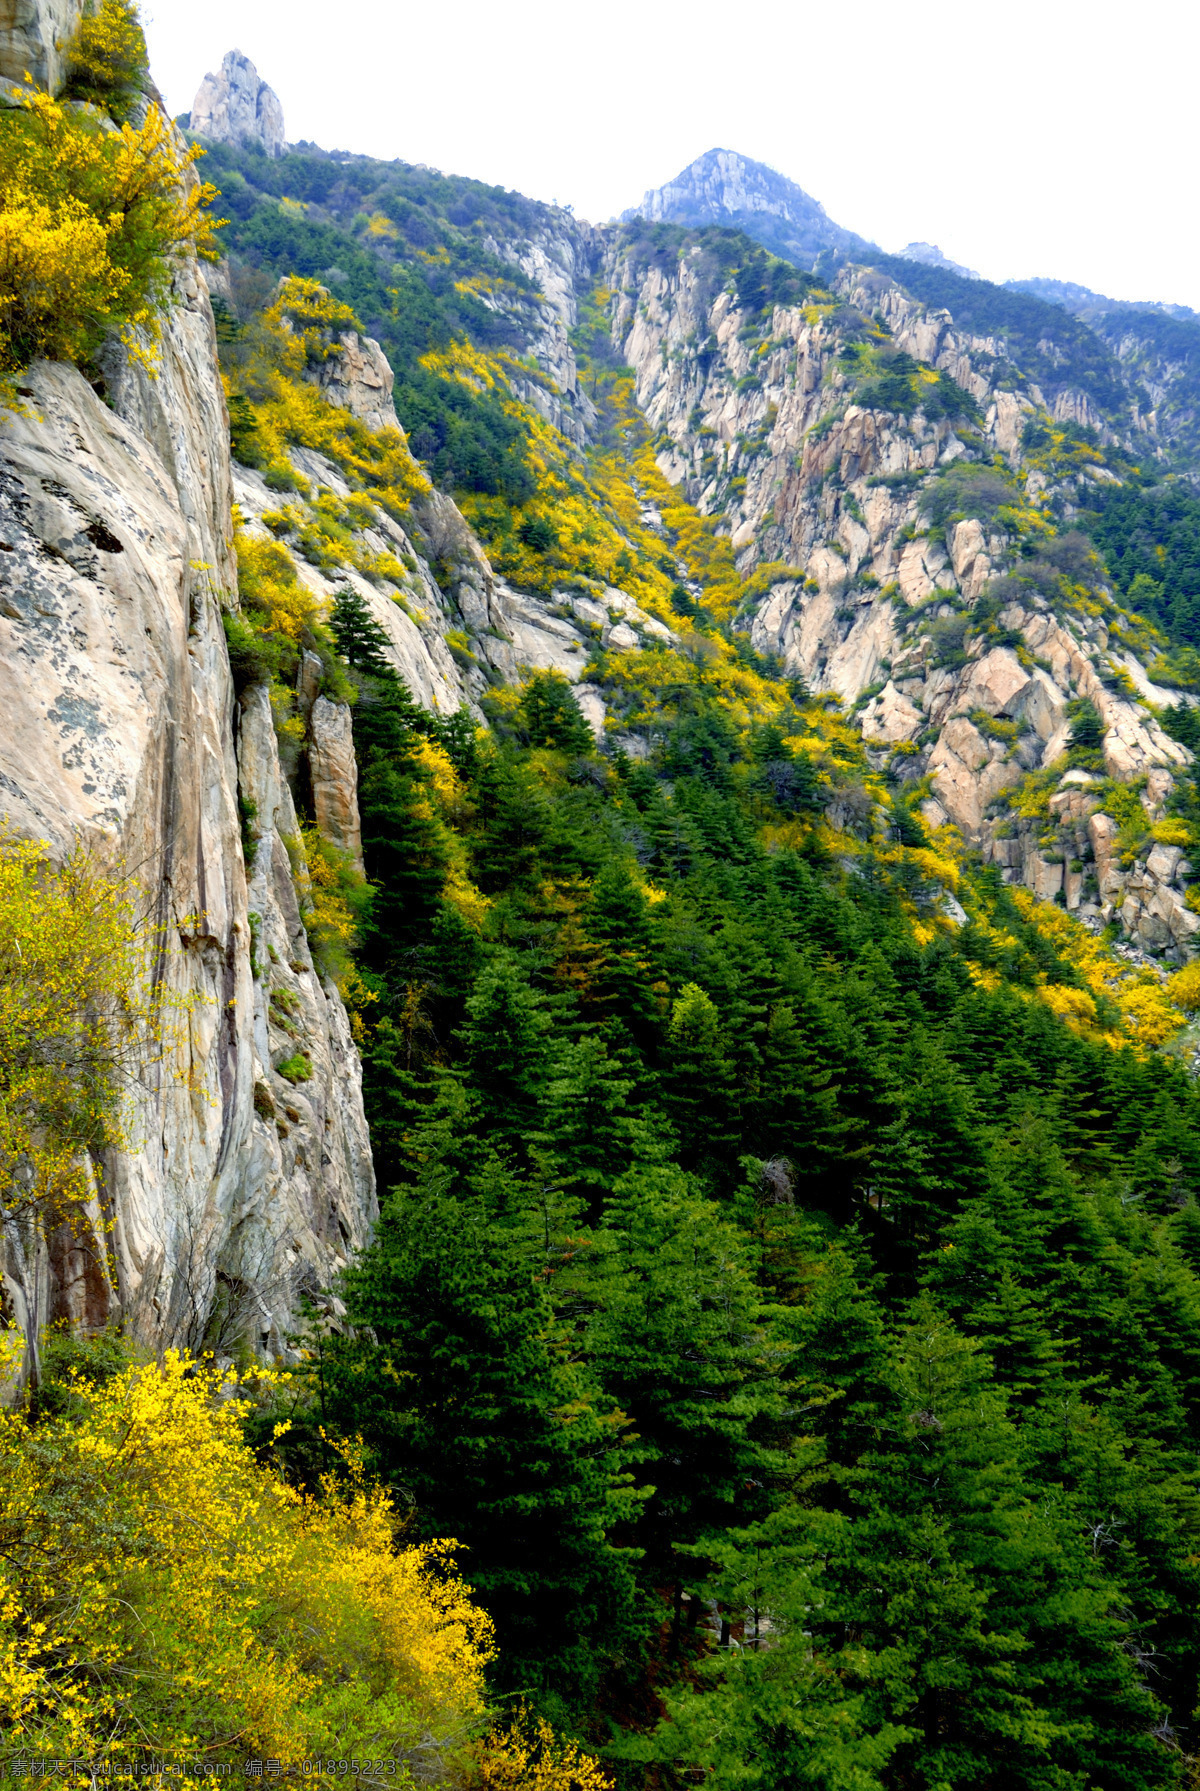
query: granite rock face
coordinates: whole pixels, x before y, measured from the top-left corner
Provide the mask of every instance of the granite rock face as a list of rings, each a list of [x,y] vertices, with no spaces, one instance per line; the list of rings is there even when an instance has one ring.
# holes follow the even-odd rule
[[[1099,920],[1116,918],[1139,947],[1178,961],[1198,931],[1179,874],[1154,853],[1123,870],[1104,871],[1076,793],[1033,826],[1008,821],[1003,795],[1031,771],[1067,771],[1072,705],[1086,700],[1101,718],[1104,777],[1150,789],[1192,758],[1160,725],[1156,713],[1179,695],[1157,686],[1118,631],[1121,619],[1108,593],[1089,606],[1064,600],[1059,573],[1088,549],[1069,528],[1095,484],[1113,477],[1094,454],[1049,482],[1025,450],[1029,420],[1048,417],[1088,424],[1102,445],[1113,433],[1082,392],[1059,390],[1051,399],[1007,359],[1003,342],[973,334],[869,267],[846,265],[835,279],[835,304],[742,308],[732,283],[716,277],[700,245],[685,246],[674,266],[628,236],[613,238],[605,265],[615,349],[636,373],[638,399],[656,436],[659,468],[706,512],[723,515],[741,571],[778,565],[781,574],[741,620],[756,650],[777,655],[815,691],[829,693],[857,717],[869,748],[903,780],[930,778],[924,816],[934,826],[950,824],[1012,879]],[[1053,505],[1058,536],[1045,561],[1021,548],[997,500],[971,511],[972,486],[946,483],[979,462],[1004,468],[1010,504]],[[857,368],[866,342],[930,379],[953,380],[959,405],[884,409]],[[930,520],[937,491],[952,492],[945,524]]]
[[[350,855],[359,870],[363,868],[361,831],[357,794],[357,769],[353,743],[351,714],[347,705],[317,696],[309,718],[309,762],[313,808],[317,827],[321,834]]]
[[[400,429],[393,399],[393,377],[391,367],[378,342],[368,337],[361,337],[354,331],[345,331],[339,337],[340,351],[321,363],[319,384],[323,394],[328,401],[348,411],[376,432],[385,428]]]
[[[899,253],[901,258],[928,266],[941,268],[967,279],[977,280],[982,278],[976,271],[954,261],[946,256],[938,246],[927,242],[917,241],[908,243]]]
[[[254,64],[241,51],[233,50],[225,54],[219,72],[205,74],[193,103],[189,127],[195,134],[238,147],[260,146],[271,158],[280,158],[285,152],[284,120],[281,104],[276,94],[259,76]]]
[[[155,379],[114,361],[107,406],[74,368],[40,363],[22,377],[23,414],[6,413],[0,423],[0,697],[7,724],[0,739],[0,796],[11,827],[61,853],[78,836],[123,861],[147,891],[161,946],[163,981],[180,1014],[165,1062],[132,1094],[131,1147],[96,1165],[97,1206],[112,1217],[111,1252],[60,1237],[21,1275],[9,1252],[4,1283],[10,1310],[101,1325],[119,1314],[132,1334],[154,1347],[245,1334],[278,1355],[301,1287],[317,1294],[369,1232],[376,1204],[356,1053],[341,998],[314,966],[301,920],[303,867],[264,692],[239,708],[231,682],[220,611],[236,600],[227,428],[207,290],[197,269],[181,268]],[[242,838],[248,801],[255,815],[249,866]]]
[[[60,47],[77,27],[82,11],[82,0],[0,0],[0,79],[22,84],[27,71],[38,85],[53,92],[58,86],[63,74]]]

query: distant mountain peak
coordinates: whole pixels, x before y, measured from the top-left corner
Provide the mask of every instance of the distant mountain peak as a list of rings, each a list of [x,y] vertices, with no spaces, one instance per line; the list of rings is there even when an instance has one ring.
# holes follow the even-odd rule
[[[910,243],[899,252],[901,258],[921,264],[940,268],[971,280],[979,280],[983,277],[976,271],[954,261],[947,257],[938,246],[927,242],[918,241]]]
[[[272,158],[282,157],[286,148],[282,107],[277,95],[259,76],[255,65],[239,50],[231,50],[224,56],[219,73],[206,73],[197,93],[191,113],[190,128],[196,134],[240,148],[259,146]]]
[[[831,220],[820,202],[770,166],[724,148],[712,148],[696,159],[669,183],[646,193],[640,206],[622,213],[622,222],[641,217],[651,222],[666,221],[695,227],[716,224],[744,228],[776,253],[811,267],[824,252],[861,253],[875,246]]]

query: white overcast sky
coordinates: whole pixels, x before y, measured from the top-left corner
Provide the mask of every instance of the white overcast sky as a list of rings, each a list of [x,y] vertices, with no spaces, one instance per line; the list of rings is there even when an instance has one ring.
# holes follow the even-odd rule
[[[249,55],[281,98],[289,139],[433,166],[573,206],[577,215],[599,221],[634,203],[709,147],[727,147],[772,164],[820,200],[833,219],[894,251],[913,239],[936,242],[949,256],[996,280],[1046,274],[1118,297],[1166,299],[1200,308],[1197,63],[1200,11],[1192,1],[1010,0],[1004,6],[969,0],[815,0],[669,4],[662,0],[482,0],[403,5],[390,0],[143,0],[154,73],[174,115],[189,109],[200,78],[234,46]]]

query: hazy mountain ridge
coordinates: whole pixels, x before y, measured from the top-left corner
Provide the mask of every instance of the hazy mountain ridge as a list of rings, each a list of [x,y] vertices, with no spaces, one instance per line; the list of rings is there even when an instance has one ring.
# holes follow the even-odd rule
[[[715,223],[744,230],[774,252],[812,270],[823,255],[868,252],[872,247],[865,239],[831,221],[821,204],[796,184],[767,165],[724,149],[715,149],[698,158],[663,188],[647,191],[640,206],[621,213],[623,223],[642,216],[649,222],[670,222],[692,227]]]
[[[1192,364],[1200,343],[1200,320],[1187,307],[1151,301],[1115,301],[1068,281],[1041,278],[992,283],[950,259],[935,245],[915,242],[893,256],[828,220],[818,201],[765,165],[725,150],[708,152],[663,187],[647,194],[641,206],[621,214],[627,222],[638,216],[694,228],[717,223],[739,228],[773,252],[812,271],[821,254],[870,262],[904,281],[899,265],[905,260],[927,271],[913,274],[907,283],[925,302],[943,306],[974,327],[1012,343],[1023,366],[1050,387],[1061,386],[1057,367],[1066,366],[1098,412],[1110,416],[1134,403],[1139,416],[1150,412],[1165,442],[1185,436],[1189,454],[1196,446]],[[1096,343],[1051,314],[1049,306],[1074,315]],[[782,221],[793,215],[810,226],[788,232]],[[1174,333],[1152,321],[1159,317],[1179,323]],[[981,288],[974,296],[956,283],[965,280]],[[1198,332],[1194,339],[1185,332],[1194,323]],[[1000,294],[1014,295],[1007,306]]]

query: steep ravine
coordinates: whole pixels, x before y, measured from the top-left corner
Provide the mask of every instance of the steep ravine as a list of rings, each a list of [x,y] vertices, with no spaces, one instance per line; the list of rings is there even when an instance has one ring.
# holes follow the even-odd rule
[[[22,381],[23,410],[0,420],[0,784],[9,826],[62,852],[76,836],[118,855],[151,894],[161,977],[180,1015],[168,1057],[136,1092],[131,1147],[98,1165],[92,1238],[57,1242],[29,1277],[6,1262],[5,1303],[17,1315],[100,1324],[117,1317],[154,1346],[249,1337],[267,1353],[281,1353],[302,1292],[320,1298],[373,1225],[376,1201],[357,1052],[342,997],[315,967],[301,915],[305,896],[296,811],[264,685],[234,691],[221,612],[237,605],[234,514],[251,540],[276,534],[281,498],[256,471],[232,465],[207,278],[190,265],[180,269],[155,378],[111,352],[104,402],[76,369],[40,362]],[[560,220],[488,248],[538,284],[528,310],[530,379],[515,393],[580,452],[598,425],[570,344],[582,297],[607,283],[614,351],[631,366],[662,470],[704,512],[726,516],[740,570],[778,569],[738,620],[751,642],[855,713],[877,763],[906,783],[926,778],[925,820],[951,824],[1003,874],[1099,925],[1115,918],[1141,952],[1181,960],[1200,926],[1186,899],[1191,865],[1166,842],[1126,864],[1101,774],[1064,768],[1071,701],[1087,698],[1103,722],[1106,780],[1137,784],[1148,826],[1160,821],[1186,752],[1151,713],[1176,695],[1153,684],[1104,585],[1072,608],[1026,578],[973,636],[969,618],[1019,556],[1012,527],[993,516],[929,524],[928,493],[955,462],[996,463],[1031,510],[1051,500],[1062,532],[1094,483],[1115,477],[1098,453],[1047,473],[1024,446],[1031,420],[1071,421],[1121,444],[1081,390],[1047,395],[1007,360],[1002,342],[971,335],[870,269],[844,268],[833,306],[798,303],[751,310],[696,252],[641,258],[629,235]],[[499,576],[453,501],[430,488],[400,522],[381,508],[355,539],[406,568],[400,580],[296,560],[298,575],[321,600],[352,584],[390,641],[394,663],[419,702],[445,715],[537,667],[564,672],[599,738],[606,733],[603,691],[582,681],[593,645],[629,655],[673,635],[614,584],[528,595]],[[353,855],[360,853],[350,710],[320,693],[320,663],[306,655],[295,692],[305,784],[319,829]],[[970,399],[973,418],[856,403],[855,354],[880,342]],[[377,343],[346,330],[324,365],[323,394],[375,430],[395,426],[390,369]],[[65,27],[49,6],[0,18],[5,75]],[[310,491],[340,503],[352,495],[337,467],[310,449],[291,455]],[[1035,813],[1004,808],[1005,792],[1062,764]],[[940,652],[936,628],[968,619],[958,655]],[[312,1073],[296,1082],[278,1069],[301,1052]],[[1153,430],[1132,412],[1126,434]]]

